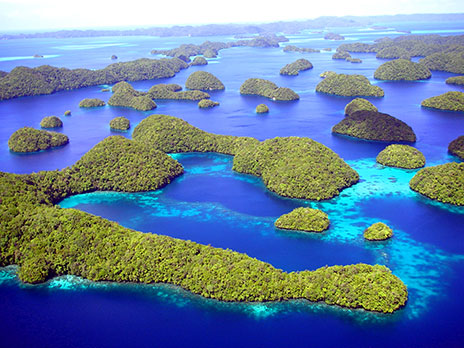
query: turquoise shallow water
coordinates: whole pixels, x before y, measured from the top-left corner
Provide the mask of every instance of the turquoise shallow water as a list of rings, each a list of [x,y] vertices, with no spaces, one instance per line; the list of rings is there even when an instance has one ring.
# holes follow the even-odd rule
[[[279,49],[234,48],[223,51],[205,67],[195,67],[182,71],[170,80],[134,82],[136,88],[146,90],[154,83],[166,82],[183,84],[193,70],[204,69],[218,76],[226,86],[226,91],[212,93],[212,99],[221,102],[220,106],[211,110],[199,110],[195,102],[158,101],[155,112],[181,117],[197,127],[214,133],[252,136],[261,140],[278,136],[308,136],[328,146],[341,155],[360,175],[360,182],[329,201],[315,202],[281,198],[266,189],[260,179],[232,172],[232,157],[214,154],[173,154],[185,166],[185,174],[163,189],[155,192],[132,194],[100,192],[70,197],[59,204],[65,208],[76,208],[116,221],[125,226],[149,233],[159,233],[243,252],[287,271],[313,269],[327,265],[364,262],[384,264],[407,284],[410,296],[406,307],[390,316],[299,301],[276,303],[235,304],[203,299],[174,286],[95,283],[73,276],[60,277],[36,286],[20,284],[14,267],[0,268],[0,338],[4,346],[150,346],[177,347],[186,345],[211,347],[244,346],[287,346],[305,343],[310,346],[431,346],[458,347],[464,345],[462,313],[464,306],[462,298],[464,244],[463,240],[464,208],[435,203],[411,191],[407,184],[416,171],[387,168],[375,163],[375,157],[387,144],[333,136],[329,130],[343,117],[343,108],[351,99],[317,94],[314,90],[321,72],[328,70],[363,74],[385,90],[386,97],[370,99],[378,108],[410,124],[419,138],[415,146],[425,154],[428,166],[458,160],[445,152],[448,142],[464,133],[464,114],[420,109],[420,100],[458,88],[444,84],[445,79],[454,74],[434,72],[431,81],[394,83],[373,80],[373,72],[383,61],[370,54],[353,54],[363,60],[362,65],[331,60],[331,54],[286,54]],[[125,108],[108,107],[82,111],[76,106],[84,97],[98,97],[108,101],[110,95],[97,87],[0,102],[0,170],[21,173],[60,168],[71,165],[100,140],[109,135],[120,134],[130,138],[132,133],[112,133],[107,125],[113,117],[124,115],[135,125],[152,112],[140,112]],[[202,42],[206,38],[119,38],[23,40],[5,41],[0,56],[0,70],[9,70],[19,64],[34,66],[45,62],[56,66],[99,68],[106,66],[112,53],[125,60],[147,56],[150,49],[175,47],[184,42]],[[66,147],[29,155],[16,155],[8,151],[7,140],[12,132],[23,125],[38,127],[41,117],[61,114],[70,108],[73,116],[63,117],[64,129],[72,141]],[[298,206],[308,206],[325,210],[331,221],[330,230],[317,235],[277,230],[273,226],[274,219]],[[263,77],[297,91],[302,99],[293,103],[278,103],[238,94],[240,85],[247,77]],[[383,221],[393,228],[395,236],[387,242],[369,243],[362,238],[363,229],[376,221]],[[351,40],[369,42],[386,35],[404,35],[394,30],[370,31],[354,28],[337,30]],[[340,43],[321,40],[321,35],[309,33],[289,36],[291,44],[312,48],[336,47]],[[309,59],[315,67],[295,77],[284,77],[277,74],[282,66],[301,57]],[[415,31],[441,30],[449,34],[463,33],[460,24],[446,23],[435,27],[416,25]],[[34,53],[56,55],[43,60],[26,59],[12,60],[7,57],[26,57]],[[257,116],[253,109],[264,101],[272,109],[268,115]],[[234,38],[207,38],[223,42]]]

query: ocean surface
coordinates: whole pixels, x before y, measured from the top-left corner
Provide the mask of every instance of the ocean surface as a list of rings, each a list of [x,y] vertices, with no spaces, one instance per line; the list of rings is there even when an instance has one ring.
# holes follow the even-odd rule
[[[232,172],[232,156],[213,154],[177,154],[171,155],[183,164],[186,173],[162,190],[132,194],[109,192],[98,192],[70,197],[59,203],[64,208],[75,208],[116,221],[124,226],[148,233],[163,234],[242,252],[287,271],[313,269],[327,265],[365,263],[386,265],[408,285],[409,300],[404,308],[390,315],[351,310],[305,301],[274,303],[226,303],[206,299],[170,285],[148,285],[95,283],[73,276],[60,277],[39,285],[24,285],[17,279],[15,266],[0,268],[0,347],[100,347],[123,346],[152,347],[285,347],[297,345],[307,347],[464,347],[463,317],[464,305],[464,208],[433,202],[411,191],[407,184],[417,171],[389,168],[376,164],[375,157],[388,143],[372,142],[332,135],[331,128],[344,117],[344,107],[352,99],[315,93],[320,73],[328,70],[365,76],[385,90],[385,98],[368,98],[382,112],[390,114],[408,123],[414,130],[418,139],[414,146],[424,153],[428,166],[460,160],[446,153],[449,142],[464,133],[464,114],[423,109],[419,105],[423,99],[461,88],[444,83],[451,73],[433,72],[431,80],[416,82],[389,82],[373,80],[373,72],[384,60],[376,59],[374,54],[351,54],[363,60],[362,64],[330,59],[333,52],[309,53],[284,53],[281,48],[259,48],[239,47],[224,50],[206,66],[189,68],[168,79],[133,82],[134,88],[147,91],[153,84],[165,82],[184,85],[188,76],[197,69],[211,72],[226,85],[225,91],[209,93],[221,105],[207,111],[199,109],[195,101],[156,101],[158,108],[147,113],[121,107],[78,109],[80,99],[97,97],[107,101],[111,95],[99,86],[41,96],[26,97],[0,102],[0,171],[26,173],[63,168],[72,164],[105,137],[117,134],[131,138],[131,132],[112,132],[108,121],[117,116],[125,116],[131,120],[131,130],[148,115],[156,113],[179,117],[208,132],[254,137],[262,140],[279,136],[305,136],[320,142],[334,150],[360,173],[361,181],[331,200],[315,202],[283,198],[267,190],[259,178]],[[121,62],[150,56],[150,50],[173,48],[183,43],[237,40],[229,37],[120,37],[4,40],[0,42],[0,70],[9,71],[20,65],[32,67],[47,64],[61,67],[99,69],[111,63],[111,55],[116,54]],[[50,115],[59,115],[65,125],[60,131],[70,136],[70,145],[33,154],[20,155],[9,152],[8,137],[21,126],[39,127],[40,119]],[[418,34],[435,33],[442,35],[464,34],[464,24],[450,23],[381,23],[387,29],[351,28],[333,28],[350,42],[372,43],[376,38],[404,36],[404,29]],[[301,205],[321,209],[329,215],[331,225],[328,231],[316,235],[276,230],[273,225],[276,218]],[[249,76],[269,79],[278,85],[293,88],[301,97],[294,102],[275,102],[259,97],[239,95],[239,87]],[[303,47],[336,49],[341,42],[322,40],[323,35],[309,31],[287,36],[292,44]],[[394,237],[387,242],[369,243],[363,239],[362,231],[376,221],[385,222],[394,229]],[[314,68],[292,77],[278,75],[280,68],[300,58],[310,59]],[[271,110],[267,115],[256,115],[255,106],[265,102]],[[71,110],[72,116],[62,116],[65,110]],[[39,53],[45,58],[31,58]]]

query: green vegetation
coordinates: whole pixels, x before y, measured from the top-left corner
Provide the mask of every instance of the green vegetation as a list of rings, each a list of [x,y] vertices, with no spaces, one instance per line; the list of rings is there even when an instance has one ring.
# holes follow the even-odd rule
[[[82,100],[81,100],[79,104],[79,107],[83,108],[98,107],[105,106],[106,104],[103,100],[96,98],[86,98]]]
[[[279,87],[271,81],[263,79],[257,78],[249,78],[241,85],[240,90],[241,95],[257,95],[265,97],[273,100],[286,101],[299,100],[299,95],[289,88]]]
[[[352,57],[351,56],[347,51],[337,51],[332,55],[332,59],[339,59],[346,60]]]
[[[431,199],[445,203],[448,203],[456,205],[464,205],[464,163],[451,162],[451,163],[424,168],[418,171],[416,175],[410,180],[409,185],[411,189]]]
[[[299,59],[294,62],[286,65],[280,70],[280,74],[283,75],[298,75],[300,71],[304,71],[313,68],[313,65],[308,60],[304,59]]]
[[[130,107],[140,111],[148,111],[153,109],[157,107],[156,103],[145,93],[143,92],[136,91],[129,83],[122,81],[113,86],[113,94],[107,103],[112,106],[119,106]]]
[[[377,155],[376,161],[381,164],[387,166],[391,167],[395,167],[407,169],[415,169],[419,168],[424,167],[426,161],[424,155],[418,150],[410,146],[406,145],[393,144],[388,146]]]
[[[347,61],[353,63],[362,63],[362,60],[359,58],[355,58],[349,57],[345,59]]]
[[[165,115],[152,115],[143,120],[134,130],[133,139],[150,147],[167,153],[190,152],[216,152],[226,154],[235,155],[233,169],[239,172],[262,177],[264,183],[270,190],[287,197],[319,200],[331,198],[338,194],[340,190],[357,182],[359,178],[358,174],[345,163],[340,157],[327,147],[308,138],[299,138],[295,137],[270,139],[261,143],[253,138],[218,135],[205,132],[180,119]]]
[[[392,237],[393,236],[393,232],[391,228],[387,225],[381,222],[378,222],[373,224],[365,230],[363,234],[365,239],[369,240],[370,241],[380,241],[388,239]]]
[[[429,69],[423,65],[419,64],[406,59],[398,59],[389,61],[379,66],[376,70],[374,74],[374,79],[385,80],[405,80],[410,81],[428,79],[431,77],[431,73]]]
[[[376,55],[376,58],[389,59],[403,59],[410,60],[411,58],[410,54],[409,53],[405,48],[397,46],[390,46],[379,50]]]
[[[121,116],[115,118],[110,121],[110,128],[116,130],[120,130],[125,131],[129,129],[130,127],[130,120],[125,117]]]
[[[266,113],[270,112],[269,111],[269,107],[265,104],[259,104],[256,108],[255,112],[259,114]]]
[[[187,89],[196,90],[224,90],[225,88],[222,82],[216,77],[212,74],[208,72],[204,71],[196,71],[190,75],[187,79],[185,84]]]
[[[156,104],[150,97],[146,96],[137,96],[132,99],[130,105],[129,103],[129,107],[131,107],[137,110],[142,111],[147,111],[152,110],[158,106]]]
[[[320,52],[320,50],[309,48],[305,48],[299,47],[292,45],[286,45],[283,49],[284,52],[289,52],[308,53],[316,53]]]
[[[289,40],[283,36],[278,36],[274,34],[263,34],[265,35],[254,36],[245,40],[240,40],[226,43],[222,42],[216,42],[206,41],[200,45],[192,44],[183,44],[176,48],[168,50],[152,50],[150,54],[160,54],[181,59],[186,62],[190,62],[190,57],[195,56],[202,55],[206,58],[215,58],[220,50],[235,47],[264,47],[262,48],[271,47],[279,47],[279,42],[284,42]],[[192,31],[192,27],[190,27],[188,34],[189,36]],[[219,34],[215,31],[214,36]]]
[[[219,105],[219,102],[216,102],[209,99],[203,99],[198,102],[198,107],[201,108],[209,108],[214,107]]]
[[[133,139],[150,147],[161,151],[167,153],[196,152],[215,152],[224,154],[235,155],[239,149],[249,143],[258,143],[258,140],[248,137],[241,137],[208,133],[195,127],[184,121],[178,118],[166,115],[151,115],[140,122],[133,132]]]
[[[455,156],[459,157],[462,160],[464,160],[464,136],[459,136],[459,137],[450,142],[449,146],[448,147],[448,152]]]
[[[446,82],[447,84],[462,85],[460,86],[464,85],[464,76],[453,76],[455,77],[450,77],[446,79]]]
[[[374,111],[378,111],[378,109],[371,103],[367,100],[362,98],[356,98],[346,105],[344,111],[346,116],[347,115],[352,115],[354,112],[362,110]]]
[[[378,112],[366,110],[360,110],[347,116],[332,128],[331,132],[368,140],[396,142],[416,142],[416,136],[412,128],[402,121],[390,115]]]
[[[326,72],[322,72],[320,75],[321,78],[325,78],[329,76],[333,76],[337,74],[336,72],[332,71],[324,71]]]
[[[72,209],[62,209],[53,205],[69,195],[98,190],[137,192],[156,189],[163,186],[182,173],[182,167],[177,161],[150,146],[118,136],[107,138],[98,144],[74,165],[61,171],[41,172],[36,174],[22,175],[0,173],[0,193],[2,201],[0,208],[0,265],[16,264],[20,266],[19,276],[22,281],[32,283],[42,282],[54,276],[72,274],[96,281],[106,281],[152,283],[160,282],[174,284],[199,295],[225,301],[268,301],[298,299],[320,301],[341,306],[390,313],[403,306],[407,300],[407,287],[384,266],[357,265],[325,267],[312,271],[286,273],[267,264],[239,253],[159,235],[134,231],[99,217]],[[198,145],[199,136],[208,134],[189,126],[186,122],[165,116],[162,120],[183,125],[185,132],[179,138],[185,140],[182,136],[191,135],[189,143],[191,149]],[[217,142],[238,137],[216,136]],[[146,119],[154,121],[152,116]]]
[[[175,84],[158,84],[151,87],[147,94],[150,98],[155,99],[181,100],[190,100],[194,101],[211,98],[209,94],[205,92],[196,90],[182,91],[182,86]]]
[[[317,92],[342,96],[365,96],[384,97],[384,91],[380,87],[371,85],[368,79],[362,75],[353,75],[330,73],[315,87]]]
[[[367,44],[365,43],[345,43],[340,45],[337,49],[337,51],[343,52],[344,51],[349,52],[360,53],[364,53],[375,52],[375,50],[374,45]]]
[[[190,65],[193,66],[199,66],[206,65],[208,64],[207,60],[203,57],[202,56],[198,56],[194,58],[194,59]]]
[[[42,130],[38,130],[28,127],[23,127],[14,132],[10,137],[8,141],[8,145],[11,151],[21,153],[34,152],[48,149],[54,147],[65,145],[70,141],[67,136],[60,133]]]
[[[421,102],[421,106],[431,108],[443,110],[455,111],[464,112],[464,93],[456,91],[450,91],[438,96],[436,96],[426,99]]]
[[[327,40],[345,40],[345,39],[342,35],[330,32],[326,34],[325,33],[324,39]]]
[[[337,50],[351,52],[372,52],[377,53],[377,58],[398,58],[409,59],[412,57],[426,57],[419,62],[424,64],[431,70],[440,70],[454,72],[457,70],[462,70],[464,36],[460,35],[444,36],[433,34],[429,35],[406,35],[397,37],[393,39],[387,37],[376,40],[375,44],[353,43],[340,45]]]
[[[242,146],[236,153],[233,164],[233,170],[243,173],[250,174],[261,177],[268,189],[284,197],[318,200],[328,199],[338,195],[341,190],[354,184],[359,181],[359,175],[335,153],[323,145],[309,138],[291,137],[281,138],[277,137],[260,143],[256,142],[250,142]]]
[[[64,116],[71,116],[71,111],[70,110],[66,110],[64,113]]]
[[[120,81],[130,81],[145,80],[172,77],[179,71],[188,67],[186,63],[178,59],[161,59],[157,60],[144,58],[128,62],[114,63],[103,69],[95,70],[58,68],[46,65],[35,68],[19,67],[15,68],[0,81],[0,100],[9,99],[17,97],[44,94],[50,94],[59,91],[106,84],[113,84]]]
[[[61,120],[56,116],[49,116],[45,117],[41,120],[40,125],[43,128],[58,128],[63,126],[63,124]]]
[[[459,50],[453,50],[449,52],[440,52],[429,55],[422,59],[420,59],[419,63],[422,64],[431,70],[436,70],[450,72],[458,74],[464,74],[464,48],[461,47]]]
[[[327,214],[320,210],[308,208],[301,207],[295,209],[291,212],[283,215],[278,218],[275,222],[275,227],[282,229],[303,231],[310,232],[321,232],[325,230],[329,227],[330,222],[328,218]]]

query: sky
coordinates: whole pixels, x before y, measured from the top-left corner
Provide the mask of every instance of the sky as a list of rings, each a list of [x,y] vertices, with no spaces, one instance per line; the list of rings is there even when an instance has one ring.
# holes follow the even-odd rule
[[[0,32],[46,30],[112,27],[144,27],[217,23],[254,23],[295,20],[312,19],[321,16],[337,16],[354,15],[358,16],[425,13],[464,13],[464,0],[394,0],[384,1],[362,0],[327,0],[321,1],[287,0],[275,2],[271,0],[238,0],[230,1],[208,0],[127,0],[123,1],[117,0],[110,1],[95,0],[0,0]]]

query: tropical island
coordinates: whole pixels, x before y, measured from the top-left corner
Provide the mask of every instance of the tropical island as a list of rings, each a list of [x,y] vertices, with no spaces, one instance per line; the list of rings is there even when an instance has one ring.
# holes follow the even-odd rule
[[[382,241],[390,238],[393,236],[393,232],[391,228],[387,225],[381,222],[378,222],[373,224],[366,229],[363,234],[364,238],[370,241]]]
[[[451,111],[455,111],[464,112],[464,93],[457,91],[450,91],[438,96],[431,97],[426,99],[421,102],[421,106],[429,108],[444,110]]]
[[[269,107],[265,104],[260,104],[256,106],[255,112],[258,114],[268,113],[269,111]]]
[[[464,49],[464,36],[460,35],[443,36],[435,34],[428,34],[424,35],[405,35],[399,36],[393,39],[386,37],[375,40],[374,44],[360,43],[349,43],[341,44],[336,51],[372,53],[376,53],[378,58],[398,58],[409,59],[412,57],[425,57],[418,61],[431,70],[447,71],[457,73],[464,73],[462,53]]]
[[[424,167],[426,162],[425,157],[420,151],[410,146],[406,145],[397,144],[393,144],[388,146],[377,155],[376,161],[381,164],[385,166],[401,168],[408,169],[415,169]]]
[[[409,81],[422,80],[431,78],[431,73],[429,69],[425,66],[421,64],[413,62],[409,60],[405,59],[397,59],[395,60],[389,61],[379,66],[374,73],[374,78],[381,80],[404,80]]]
[[[294,230],[308,232],[322,232],[327,229],[328,229],[330,222],[327,214],[320,210],[302,207],[295,209],[289,213],[281,216],[274,223],[275,227],[282,229],[290,230]]]
[[[325,33],[324,38],[326,40],[345,40],[345,39],[342,35],[335,33],[330,32],[326,34]]]
[[[354,137],[367,140],[397,142],[416,142],[416,136],[411,127],[404,122],[390,115],[374,111],[364,110],[360,110],[348,115],[341,121],[332,128],[332,132],[335,133]]]
[[[293,45],[286,45],[283,49],[284,52],[289,52],[308,53],[319,53],[320,51],[321,50],[310,48],[306,48],[300,47]]]
[[[43,130],[39,130],[29,127],[23,127],[14,132],[10,137],[8,141],[8,146],[11,151],[21,153],[35,152],[65,145],[69,143],[69,138],[65,135],[61,133]]]
[[[347,61],[353,63],[362,63],[362,60],[359,58],[347,57],[349,58],[344,59]]]
[[[98,98],[86,98],[82,100],[81,100],[79,104],[79,107],[82,108],[89,108],[105,106],[106,104],[104,101]]]
[[[2,193],[0,221],[3,228],[3,241],[0,247],[0,265],[19,264],[19,277],[25,283],[39,283],[57,275],[73,274],[95,281],[106,281],[148,283],[164,282],[174,284],[199,295],[224,301],[270,301],[294,299],[304,299],[353,308],[361,308],[372,311],[390,313],[405,305],[408,296],[406,286],[384,266],[357,265],[325,267],[312,271],[286,273],[268,264],[240,253],[150,233],[143,233],[125,228],[114,222],[74,209],[61,209],[53,205],[69,195],[98,190],[107,191],[137,192],[156,189],[164,186],[183,172],[182,166],[172,158],[144,143],[115,136],[104,139],[72,166],[59,171],[52,171],[23,175],[0,173],[0,189]]]
[[[0,100],[10,99],[15,97],[49,94],[64,90],[68,90],[98,85],[113,84],[122,81],[131,81],[146,80],[173,77],[179,71],[188,67],[186,63],[181,60],[176,58],[170,59],[151,59],[143,58],[134,61],[115,63],[109,65],[103,69],[92,70],[86,69],[74,69],[60,68],[44,65],[36,68],[20,67],[15,68],[0,80]]]
[[[358,182],[359,174],[354,170],[335,153],[327,147],[309,138],[297,137],[277,137],[260,142],[249,142],[243,145],[235,155],[232,169],[241,173],[251,174],[262,178],[263,182],[268,189],[284,197],[317,200],[329,199],[338,195],[343,189],[351,186]]]
[[[300,71],[303,71],[308,70],[313,68],[313,66],[310,61],[309,61],[305,59],[299,59],[294,62],[286,65],[280,70],[280,75],[287,75],[294,76],[298,75]]]
[[[379,86],[373,86],[365,76],[356,74],[352,75],[344,74],[330,73],[315,87],[317,92],[341,96],[363,96],[384,97],[384,92]]]
[[[210,91],[217,90],[224,90],[225,88],[224,84],[215,76],[208,72],[199,70],[192,73],[187,79],[185,85],[187,89],[194,90],[206,90]]]
[[[130,120],[125,117],[121,116],[119,117],[117,117],[111,120],[109,125],[112,130],[125,131],[129,129],[130,127]]]
[[[452,50],[449,52],[440,52],[434,53],[423,58],[418,61],[431,70],[436,70],[449,72],[459,74],[464,74],[464,47],[461,46],[461,48],[456,50]]]
[[[190,64],[190,66],[199,66],[206,65],[208,64],[207,60],[203,57],[202,56],[198,56],[194,58],[194,59]]]
[[[248,78],[240,87],[240,94],[245,95],[256,95],[265,97],[273,100],[280,101],[291,101],[299,99],[299,95],[289,88],[283,87],[279,87],[274,83],[268,80],[257,78]]]
[[[378,110],[372,103],[367,100],[363,98],[356,98],[346,105],[344,111],[345,115],[352,115],[354,112],[362,110],[373,111],[377,112]]]
[[[403,59],[410,60],[411,58],[409,51],[402,47],[398,46],[388,46],[377,51],[376,56],[376,58],[385,59]]]
[[[279,47],[279,43],[289,41],[286,37],[270,33],[266,33],[243,40],[240,40],[226,43],[222,42],[216,42],[206,41],[200,45],[192,44],[183,44],[176,48],[167,50],[152,50],[150,54],[157,55],[163,55],[180,59],[187,63],[191,62],[189,57],[201,55],[206,58],[216,58],[220,50],[235,47],[260,47],[262,48]]]
[[[63,126],[63,121],[62,123],[61,119],[56,116],[46,116],[41,120],[40,125],[43,128],[59,128]]]
[[[448,84],[460,85],[460,86],[464,85],[464,76],[453,76],[455,77],[451,77],[447,78],[445,82]]]
[[[424,168],[418,171],[416,175],[410,180],[409,185],[411,189],[433,200],[456,205],[464,205],[464,185],[462,184],[464,181],[464,163],[451,162],[440,165]]]
[[[176,84],[156,84],[151,87],[147,93],[148,96],[153,99],[178,100],[188,100],[197,101],[210,98],[209,94],[205,92],[197,90],[193,90],[183,91],[181,86]]]
[[[336,49],[338,50],[332,55],[332,59],[338,60],[336,59],[345,60],[351,58],[351,57],[350,53],[346,51]]]
[[[198,102],[198,107],[201,108],[211,108],[219,105],[221,103],[213,101],[209,99],[203,99]]]
[[[114,85],[112,89],[113,93],[108,101],[108,105],[113,106],[117,106],[128,107],[133,108],[140,111],[147,111],[155,109],[157,105],[147,93],[137,91],[128,83],[123,81]]]
[[[286,197],[319,200],[328,199],[338,195],[340,191],[358,182],[360,176],[334,152],[320,143],[308,138],[291,137],[270,139],[260,142],[254,138],[219,135],[205,132],[180,119],[164,115],[152,115],[140,122],[133,132],[133,139],[154,148],[167,153],[192,152],[216,152],[235,156],[232,169],[241,173],[251,174],[262,178],[267,188],[280,195]],[[288,166],[290,162],[295,164]],[[184,141],[189,138],[189,142]]]
[[[459,157],[462,160],[464,160],[464,136],[459,136],[459,137],[450,142],[448,148],[448,152],[455,156]]]

